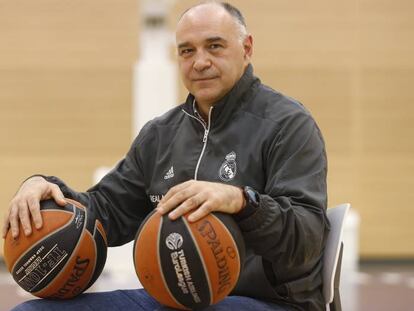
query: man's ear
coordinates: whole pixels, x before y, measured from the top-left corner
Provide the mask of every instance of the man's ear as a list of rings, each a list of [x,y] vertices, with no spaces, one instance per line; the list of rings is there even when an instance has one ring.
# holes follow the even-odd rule
[[[250,60],[252,56],[253,52],[253,38],[251,35],[247,35],[243,42],[243,44],[245,55],[244,54],[245,59]]]

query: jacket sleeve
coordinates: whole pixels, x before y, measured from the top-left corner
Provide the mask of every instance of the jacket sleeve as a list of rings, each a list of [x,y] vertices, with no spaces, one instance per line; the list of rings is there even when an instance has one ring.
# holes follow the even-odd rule
[[[326,185],[327,163],[324,144],[318,127],[310,115],[302,110],[289,116],[277,130],[268,147],[264,148],[265,170],[265,186],[264,193],[260,194],[260,204],[258,209],[251,215],[239,222],[247,245],[253,249],[256,254],[262,256],[264,268],[267,274],[271,271],[269,278],[272,283],[278,283],[298,278],[313,270],[321,258],[329,225],[326,216],[327,192]]]
[[[72,189],[68,186],[59,178],[52,176],[45,177],[48,181],[58,185],[66,197],[71,198],[80,202],[89,208],[94,215],[101,221],[105,229],[107,235],[109,246],[117,246],[128,242],[133,239],[140,224],[152,208],[145,190],[144,175],[140,159],[140,150],[145,142],[146,137],[144,128],[132,145],[126,156],[97,184],[85,192],[78,192]]]

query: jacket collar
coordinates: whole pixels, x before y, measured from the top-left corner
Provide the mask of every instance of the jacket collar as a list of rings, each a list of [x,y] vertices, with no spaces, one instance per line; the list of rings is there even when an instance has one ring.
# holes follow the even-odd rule
[[[214,107],[211,118],[213,123],[219,119],[225,118],[231,114],[240,104],[246,94],[250,88],[255,82],[259,82],[258,78],[254,76],[253,71],[253,66],[249,64],[241,78],[239,80],[227,94],[212,107]],[[192,115],[197,117],[197,113],[194,109],[195,105],[194,104],[195,100],[194,96],[190,93],[187,97],[186,101],[183,106],[183,109],[188,113]]]

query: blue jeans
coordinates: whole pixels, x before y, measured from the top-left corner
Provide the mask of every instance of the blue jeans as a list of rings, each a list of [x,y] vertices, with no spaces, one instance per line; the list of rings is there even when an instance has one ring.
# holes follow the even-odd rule
[[[73,299],[57,301],[58,300],[36,299],[25,302],[15,307],[12,311],[37,311],[42,310],[73,311],[112,310],[127,311],[131,310],[138,311],[171,311],[175,309],[162,306],[155,300],[143,289],[137,289],[135,290],[121,290],[106,292],[85,293]],[[272,303],[260,301],[249,297],[235,296],[229,296],[218,303],[203,310],[204,311],[286,311],[287,309]]]

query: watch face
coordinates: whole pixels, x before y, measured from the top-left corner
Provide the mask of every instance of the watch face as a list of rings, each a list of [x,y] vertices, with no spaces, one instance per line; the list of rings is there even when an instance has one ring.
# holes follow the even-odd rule
[[[244,189],[244,191],[246,195],[246,199],[250,205],[257,206],[259,205],[259,197],[256,191],[250,187],[246,186]]]

